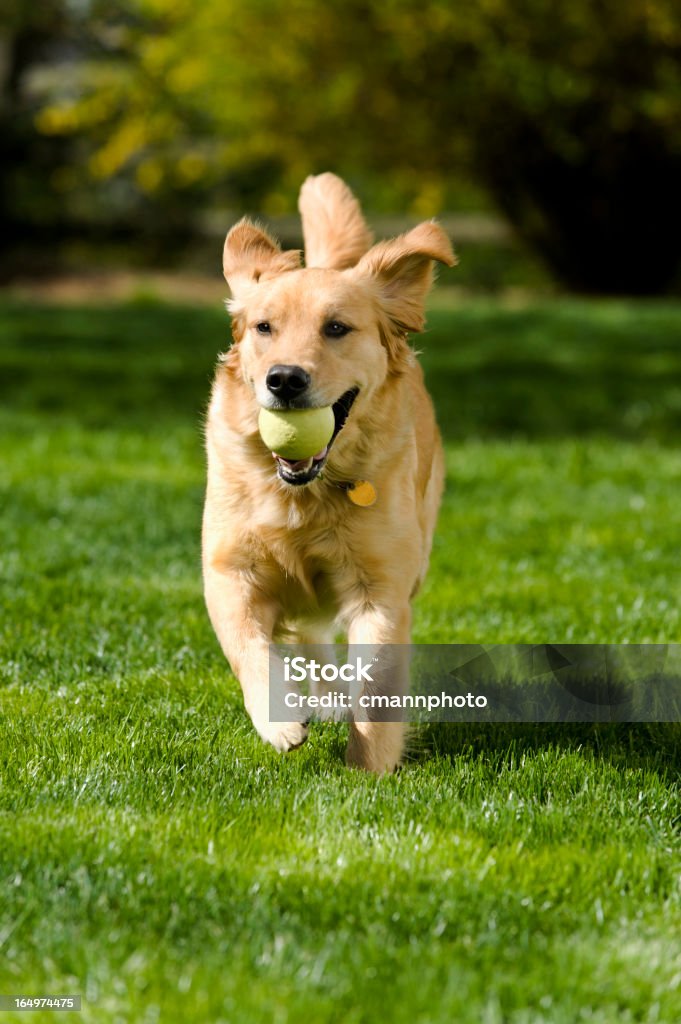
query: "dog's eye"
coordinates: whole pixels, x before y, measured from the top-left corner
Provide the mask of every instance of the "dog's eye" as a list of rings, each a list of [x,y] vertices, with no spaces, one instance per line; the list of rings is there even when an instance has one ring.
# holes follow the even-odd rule
[[[259,334],[266,335],[271,335],[271,325],[268,321],[264,321],[256,324],[256,330]]]
[[[348,334],[353,329],[348,326],[338,321],[331,321],[326,323],[323,329],[324,335],[329,338],[341,338]]]

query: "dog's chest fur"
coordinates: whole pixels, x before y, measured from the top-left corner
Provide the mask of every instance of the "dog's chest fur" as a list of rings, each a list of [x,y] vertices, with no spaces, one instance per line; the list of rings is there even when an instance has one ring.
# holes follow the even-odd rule
[[[357,522],[363,511],[353,506],[345,493],[330,486],[325,486],[319,499],[313,503],[293,501],[279,494],[260,508],[253,526],[268,568],[268,573],[285,576],[287,599],[287,613],[294,617],[323,613],[324,617],[335,616],[343,608],[364,599],[369,579],[357,547],[362,524]]]

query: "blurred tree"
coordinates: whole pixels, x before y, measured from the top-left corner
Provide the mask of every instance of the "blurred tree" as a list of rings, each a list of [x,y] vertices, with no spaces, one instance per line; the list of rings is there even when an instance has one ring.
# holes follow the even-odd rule
[[[482,0],[473,5],[442,0],[287,0],[133,0],[64,2],[70,17],[84,19],[98,52],[83,45],[67,76],[55,80],[34,121],[41,136],[78,138],[80,159],[54,171],[54,179],[73,204],[102,206],[91,183],[106,183],[109,209],[135,209],[148,225],[180,225],[201,203],[264,205],[271,213],[290,208],[297,185],[308,172],[331,168],[349,176],[376,205],[399,207],[427,217],[447,204],[450,183],[467,175],[483,182],[498,205],[562,280],[582,290],[645,293],[667,288],[678,269],[681,206],[676,199],[681,172],[681,8],[675,0]]]
[[[472,142],[473,162],[498,204],[523,236],[541,253],[555,273],[569,285],[586,291],[648,293],[664,290],[675,280],[681,253],[677,240],[681,222],[678,194],[681,177],[681,6],[671,0],[581,0],[551,6],[539,0],[516,0],[514,4],[488,5],[482,23],[484,34],[472,61],[473,79],[479,82],[485,104],[469,108],[465,129]]]
[[[11,244],[14,239],[21,236],[32,223],[52,224],[59,214],[56,205],[50,202],[49,189],[45,187],[56,159],[65,159],[65,140],[46,137],[35,132],[33,113],[27,100],[26,79],[36,65],[44,60],[52,40],[62,36],[65,25],[64,10],[59,0],[46,0],[41,4],[27,6],[18,0],[10,0],[0,16],[0,217],[4,243]]]

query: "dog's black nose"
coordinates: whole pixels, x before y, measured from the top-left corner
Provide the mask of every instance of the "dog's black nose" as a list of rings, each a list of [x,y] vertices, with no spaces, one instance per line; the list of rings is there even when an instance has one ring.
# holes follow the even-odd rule
[[[300,396],[307,388],[310,382],[310,375],[300,366],[276,364],[270,368],[266,377],[266,384],[269,391],[281,400],[288,401]]]

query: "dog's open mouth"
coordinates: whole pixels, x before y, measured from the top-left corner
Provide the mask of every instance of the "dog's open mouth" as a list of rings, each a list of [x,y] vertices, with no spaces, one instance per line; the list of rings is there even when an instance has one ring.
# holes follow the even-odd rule
[[[323,468],[334,441],[346,422],[348,415],[358,393],[359,388],[352,388],[344,393],[332,406],[335,422],[333,434],[327,445],[318,453],[308,458],[295,461],[286,459],[278,454],[272,453],[277,465],[277,473],[281,480],[292,485],[305,485],[314,480],[320,473]]]

